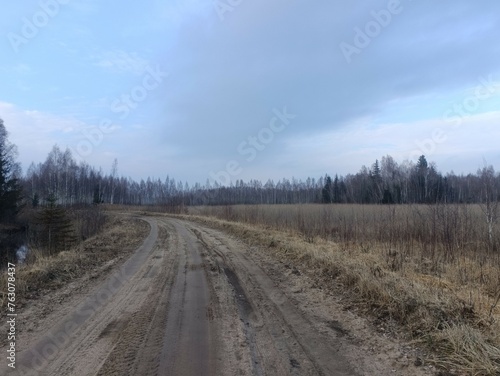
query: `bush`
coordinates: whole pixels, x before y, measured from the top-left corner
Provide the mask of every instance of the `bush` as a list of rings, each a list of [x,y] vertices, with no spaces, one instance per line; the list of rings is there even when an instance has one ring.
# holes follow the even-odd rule
[[[106,223],[107,217],[100,205],[84,205],[86,206],[81,206],[74,209],[73,213],[77,235],[80,241],[85,240],[99,233],[102,229]]]

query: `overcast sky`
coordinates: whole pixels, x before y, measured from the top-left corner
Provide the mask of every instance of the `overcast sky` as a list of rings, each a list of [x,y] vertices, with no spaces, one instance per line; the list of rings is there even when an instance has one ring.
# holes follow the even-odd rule
[[[348,0],[148,0],[141,2],[82,0],[28,0],[3,3],[0,26],[0,115],[19,150],[19,158],[25,170],[31,161],[43,162],[54,144],[72,149],[74,157],[109,172],[114,158],[118,158],[120,174],[137,179],[149,177],[165,178],[167,174],[179,180],[204,183],[208,179],[273,179],[353,173],[389,153],[399,162],[416,159],[423,153],[444,172],[473,173],[486,161],[500,170],[500,5],[498,1],[427,0],[356,1]]]

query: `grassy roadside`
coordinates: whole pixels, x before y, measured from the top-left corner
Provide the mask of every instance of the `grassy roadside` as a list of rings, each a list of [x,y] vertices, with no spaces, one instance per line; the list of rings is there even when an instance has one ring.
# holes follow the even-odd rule
[[[109,265],[112,261],[121,259],[139,246],[150,231],[149,224],[137,218],[113,215],[101,233],[88,239],[76,247],[53,256],[36,256],[34,262],[24,265],[16,265],[16,307],[21,307],[28,299],[34,299],[50,290],[55,290],[74,280],[94,271]],[[0,277],[0,304],[2,311],[2,317],[5,313],[7,284],[7,270],[3,270]]]
[[[380,253],[372,251],[376,244],[371,245],[372,250],[362,247],[353,247],[347,250],[335,242],[317,238],[312,242],[293,231],[278,231],[268,226],[227,221],[205,216],[179,215],[174,217],[195,221],[231,233],[251,245],[256,245],[272,253],[277,259],[294,265],[314,279],[325,288],[341,289],[355,307],[375,318],[390,323],[398,335],[425,345],[432,355],[427,360],[439,368],[451,373],[442,373],[449,375],[500,375],[500,310],[498,306],[492,307],[491,311],[474,305],[461,296],[461,286],[444,279],[409,270],[404,273],[392,270],[386,259]]]

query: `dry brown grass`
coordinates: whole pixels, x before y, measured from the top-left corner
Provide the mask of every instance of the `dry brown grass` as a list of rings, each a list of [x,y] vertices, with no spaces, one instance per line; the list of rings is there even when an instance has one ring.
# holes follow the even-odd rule
[[[88,239],[75,248],[61,252],[56,255],[48,256],[36,250],[32,250],[27,263],[16,267],[16,304],[21,306],[26,299],[35,298],[46,291],[59,288],[77,278],[96,269],[101,267],[112,260],[124,257],[138,246],[147,235],[149,231],[149,226],[146,222],[136,219],[116,216],[112,218],[100,234]],[[6,270],[0,276],[0,295],[2,311],[6,303],[5,299],[7,288],[7,278]]]
[[[230,231],[249,242],[264,247],[281,259],[306,269],[324,285],[339,286],[350,294],[357,305],[378,319],[397,324],[401,335],[426,344],[436,354],[432,359],[436,365],[465,374],[476,375],[500,375],[500,349],[500,250],[488,241],[486,224],[478,207],[469,205],[416,206],[304,205],[286,206],[191,207],[191,218]]]
[[[490,342],[481,331],[468,325],[460,324],[461,325],[448,326],[436,335],[437,342],[437,346],[440,356],[437,357],[436,363],[444,368],[453,369],[459,367],[459,370],[474,375],[499,375],[500,351],[498,345]]]

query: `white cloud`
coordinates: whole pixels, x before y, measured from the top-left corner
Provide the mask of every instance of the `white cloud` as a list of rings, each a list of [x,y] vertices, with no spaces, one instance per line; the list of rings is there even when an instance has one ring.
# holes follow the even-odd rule
[[[102,68],[111,70],[120,73],[132,73],[138,75],[143,74],[149,63],[147,60],[139,56],[135,53],[131,53],[121,50],[113,50],[109,51],[105,51],[91,56],[91,58],[94,62],[94,65]]]
[[[107,168],[115,158],[119,158],[122,173],[126,176],[131,175],[137,179],[149,175],[166,175],[157,164],[162,164],[167,160],[176,160],[172,151],[160,149],[157,144],[157,137],[149,127],[139,124],[134,124],[125,130],[117,124],[89,123],[78,120],[72,117],[60,116],[35,110],[26,110],[5,102],[0,102],[0,116],[3,120],[9,135],[9,140],[18,147],[20,163],[25,171],[32,162],[38,163],[43,162],[54,145],[58,144],[61,149],[70,148],[76,161],[84,160],[93,166]],[[81,145],[92,145],[90,153],[80,155],[78,150]],[[132,150],[140,150],[140,159],[137,154],[129,152]],[[138,149],[138,140],[142,149]],[[141,151],[150,150],[146,153]]]
[[[46,157],[53,145],[57,143],[63,148],[70,145],[81,130],[86,126],[83,122],[70,118],[61,117],[35,110],[23,110],[10,103],[0,102],[0,116],[3,120],[9,135],[10,141],[18,146],[20,160],[24,169],[32,162],[42,162]]]
[[[500,163],[500,154],[498,150],[498,141],[500,137],[500,111],[472,115],[462,119],[462,123],[458,125],[438,119],[433,119],[404,123],[391,123],[374,125],[366,118],[364,124],[349,125],[343,128],[314,135],[308,138],[293,138],[288,140],[286,153],[280,157],[284,164],[294,162],[294,168],[299,171],[311,171],[312,176],[326,173],[356,173],[362,165],[371,165],[375,160],[389,154],[399,162],[406,160],[416,161],[419,155],[425,155],[429,161],[435,161],[439,169],[445,173],[453,170],[457,173],[466,173],[473,172],[482,165],[483,156],[489,164],[497,165]],[[304,156],[297,161],[297,155]]]

